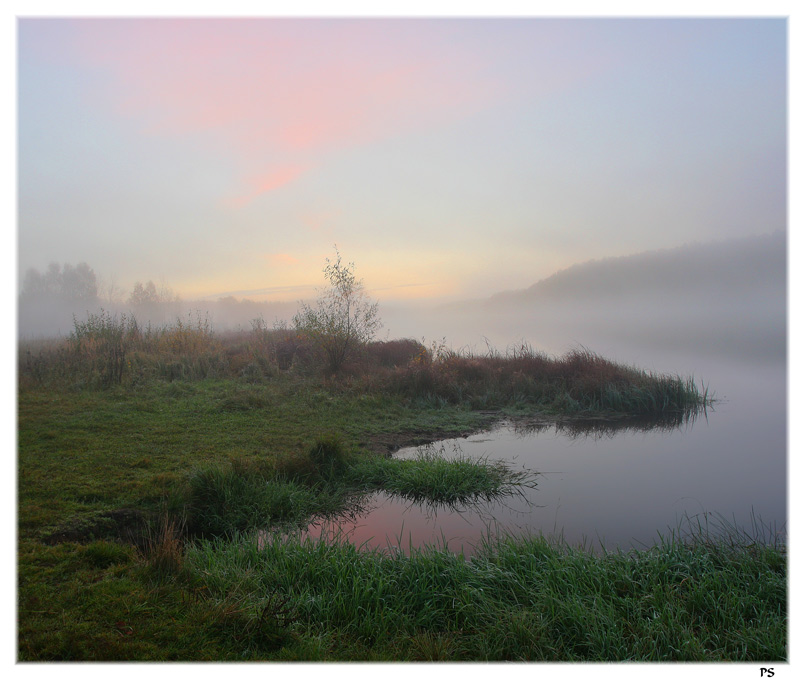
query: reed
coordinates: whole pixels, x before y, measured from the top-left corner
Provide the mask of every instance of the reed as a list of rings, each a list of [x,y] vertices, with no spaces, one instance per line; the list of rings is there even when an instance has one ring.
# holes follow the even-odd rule
[[[369,379],[369,384],[376,388],[433,404],[466,403],[472,408],[511,406],[578,415],[598,413],[623,414],[635,416],[667,416],[673,413],[684,418],[703,410],[712,400],[706,391],[700,392],[693,379],[669,375],[657,375],[610,361],[586,349],[574,350],[559,358],[551,358],[524,345],[509,350],[504,355],[491,350],[486,356],[443,350],[439,355],[416,361]]]

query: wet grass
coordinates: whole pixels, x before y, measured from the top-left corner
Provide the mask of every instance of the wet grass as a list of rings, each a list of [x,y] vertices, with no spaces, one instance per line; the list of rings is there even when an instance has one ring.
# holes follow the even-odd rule
[[[360,550],[348,542],[322,541],[278,534],[271,540],[258,541],[247,536],[197,543],[188,550],[187,561],[213,600],[226,598],[235,588],[256,612],[266,591],[281,594],[295,621],[287,625],[288,644],[272,658],[303,660],[325,658],[336,660],[705,661],[780,661],[786,659],[786,559],[779,547],[750,544],[724,546],[717,537],[685,542],[675,537],[644,551],[618,552],[597,555],[540,537],[502,537],[491,539],[471,560],[437,547],[414,550],[407,557],[400,551]],[[262,653],[259,645],[248,651],[257,658]]]
[[[229,536],[240,532],[273,528],[305,528],[316,518],[335,517],[354,513],[361,507],[367,493],[381,491],[417,503],[454,509],[515,495],[536,484],[536,474],[523,470],[515,470],[504,462],[462,458],[447,460],[434,451],[423,452],[414,459],[402,460],[374,455],[358,455],[347,451],[339,436],[329,433],[318,438],[305,457],[288,459],[274,464],[238,459],[193,470],[188,477],[169,497],[168,505],[187,527],[190,535],[198,537]]]
[[[523,490],[536,485],[536,475],[530,471],[518,470],[501,461],[463,457],[447,459],[434,450],[421,451],[414,459],[374,458],[363,460],[348,473],[353,483],[361,489],[374,491],[380,490],[413,502],[433,506],[465,506],[480,502],[496,501],[509,496],[522,494]]]

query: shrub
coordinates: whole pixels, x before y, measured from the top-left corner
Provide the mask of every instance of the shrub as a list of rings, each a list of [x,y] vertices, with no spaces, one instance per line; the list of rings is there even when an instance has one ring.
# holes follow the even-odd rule
[[[404,366],[427,354],[427,348],[421,343],[412,339],[399,339],[388,341],[372,342],[367,345],[367,355],[370,363],[389,368]]]
[[[336,373],[348,359],[373,338],[381,323],[378,316],[378,305],[369,301],[364,291],[362,281],[355,278],[353,262],[343,266],[337,249],[334,263],[327,259],[324,273],[329,286],[320,292],[314,307],[301,301],[299,310],[293,319],[294,326],[299,333],[309,338],[325,355],[329,372]]]
[[[140,333],[135,317],[122,314],[118,316],[102,310],[96,314],[89,313],[86,321],[80,322],[74,318],[74,328],[69,338],[69,345],[79,374],[83,373],[86,381],[106,387],[122,381],[127,354]]]

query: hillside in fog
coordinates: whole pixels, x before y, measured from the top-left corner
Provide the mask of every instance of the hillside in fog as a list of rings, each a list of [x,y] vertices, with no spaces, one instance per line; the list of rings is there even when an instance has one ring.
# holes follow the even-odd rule
[[[423,312],[406,314],[401,310],[390,310],[384,315],[393,334],[446,339],[449,345],[483,351],[488,344],[500,349],[523,341],[550,352],[561,352],[579,344],[632,361],[644,349],[682,352],[695,349],[699,353],[734,357],[742,360],[783,361],[786,353],[786,239],[783,231],[768,235],[703,244],[696,244],[580,263],[559,271],[524,290],[501,292],[484,299],[454,303]]]
[[[485,304],[490,307],[516,304],[598,301],[627,301],[632,298],[656,295],[665,300],[675,296],[710,297],[718,296],[727,297],[753,296],[762,291],[784,292],[786,281],[786,245],[784,232],[707,244],[691,244],[672,249],[653,251],[580,263],[559,271],[524,290],[498,293],[492,296]]]

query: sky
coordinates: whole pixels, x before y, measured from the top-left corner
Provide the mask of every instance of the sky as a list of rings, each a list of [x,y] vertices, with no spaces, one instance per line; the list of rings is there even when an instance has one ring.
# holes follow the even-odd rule
[[[297,300],[323,284],[322,268],[336,247],[379,301],[441,301],[480,297],[528,286],[576,262],[786,229],[787,101],[786,20],[779,19],[317,18],[302,19],[18,18],[18,271],[45,269],[50,262],[89,263],[103,283],[130,291],[134,281],[160,280],[185,299],[239,298]]]

